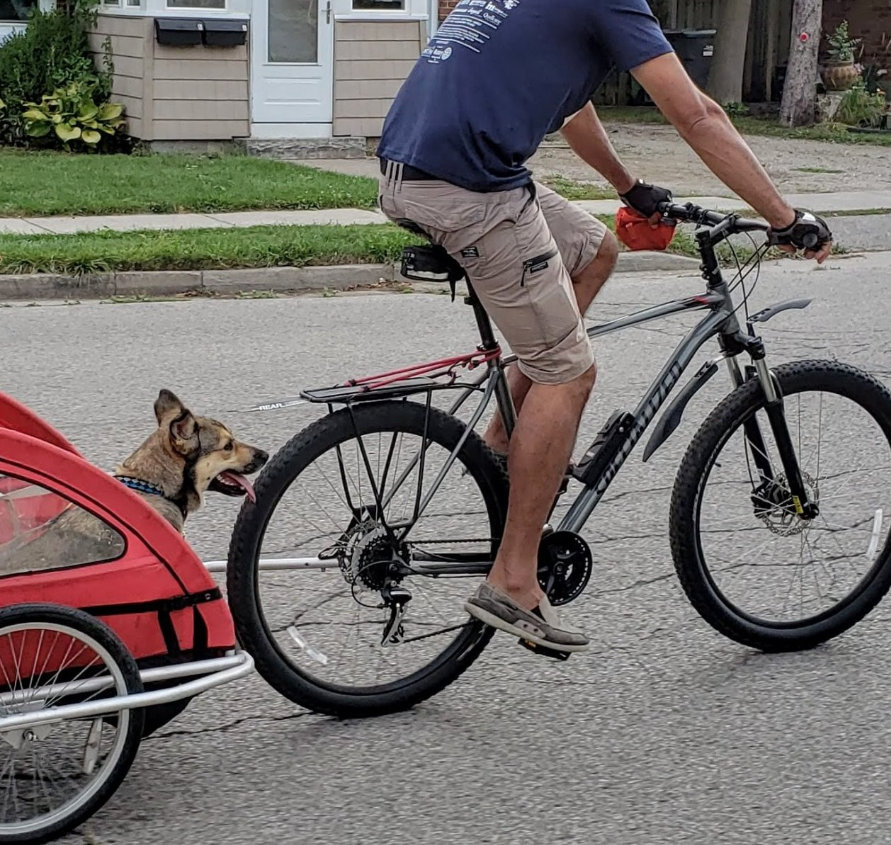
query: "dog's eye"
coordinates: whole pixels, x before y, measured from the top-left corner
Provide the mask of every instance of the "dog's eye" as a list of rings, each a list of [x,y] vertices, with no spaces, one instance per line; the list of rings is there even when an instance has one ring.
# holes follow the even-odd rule
[[[228,442],[224,447],[224,450],[228,452],[232,451],[234,447],[232,442]]]

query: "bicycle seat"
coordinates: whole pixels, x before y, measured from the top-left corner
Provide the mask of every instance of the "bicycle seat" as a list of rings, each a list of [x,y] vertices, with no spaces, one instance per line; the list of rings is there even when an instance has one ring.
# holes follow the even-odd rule
[[[404,247],[402,255],[401,273],[407,278],[419,281],[456,283],[465,277],[465,272],[462,266],[454,259],[448,253],[442,246],[432,243],[427,245]]]

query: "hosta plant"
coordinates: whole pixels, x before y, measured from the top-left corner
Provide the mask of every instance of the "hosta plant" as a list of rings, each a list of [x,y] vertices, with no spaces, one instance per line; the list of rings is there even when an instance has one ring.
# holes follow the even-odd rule
[[[32,139],[42,139],[49,143],[60,143],[64,149],[71,151],[76,149],[97,150],[104,139],[114,135],[124,123],[122,104],[108,102],[99,104],[95,102],[95,89],[80,84],[74,83],[42,97],[40,102],[27,102],[23,116],[26,134]]]

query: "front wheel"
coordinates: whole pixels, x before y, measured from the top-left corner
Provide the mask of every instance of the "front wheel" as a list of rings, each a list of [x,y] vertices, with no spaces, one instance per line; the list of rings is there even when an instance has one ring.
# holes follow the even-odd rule
[[[506,477],[479,436],[442,411],[409,401],[386,401],[346,408],[320,419],[285,445],[264,468],[256,484],[256,503],[245,502],[235,525],[228,559],[228,598],[240,641],[253,658],[259,674],[282,695],[311,710],[340,717],[369,717],[406,709],[444,689],[472,664],[494,632],[464,611],[463,603],[491,566],[503,529],[507,497]]]
[[[672,494],[670,538],[674,564],[685,593],[699,614],[720,633],[742,644],[765,651],[791,651],[813,647],[843,633],[865,617],[891,588],[891,551],[889,533],[891,510],[891,394],[879,381],[856,368],[830,361],[804,361],[778,366],[774,371],[784,398],[786,419],[808,497],[818,508],[817,516],[809,519],[796,514],[764,406],[763,392],[757,379],[747,381],[719,404],[697,432],[683,459]],[[764,440],[760,447],[754,447],[752,433],[755,423]],[[767,480],[760,467],[769,467]]]

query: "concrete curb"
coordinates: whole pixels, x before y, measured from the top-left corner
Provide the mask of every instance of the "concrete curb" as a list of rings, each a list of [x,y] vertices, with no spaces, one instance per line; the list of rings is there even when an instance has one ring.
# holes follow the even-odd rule
[[[11,301],[107,299],[113,297],[163,297],[190,293],[230,295],[253,292],[293,293],[326,290],[344,290],[390,282],[407,281],[400,274],[398,264],[364,264],[304,267],[279,267],[231,270],[124,272],[76,277],[50,274],[0,275],[0,300]],[[667,273],[698,272],[698,260],[664,253],[621,253],[616,272]]]

